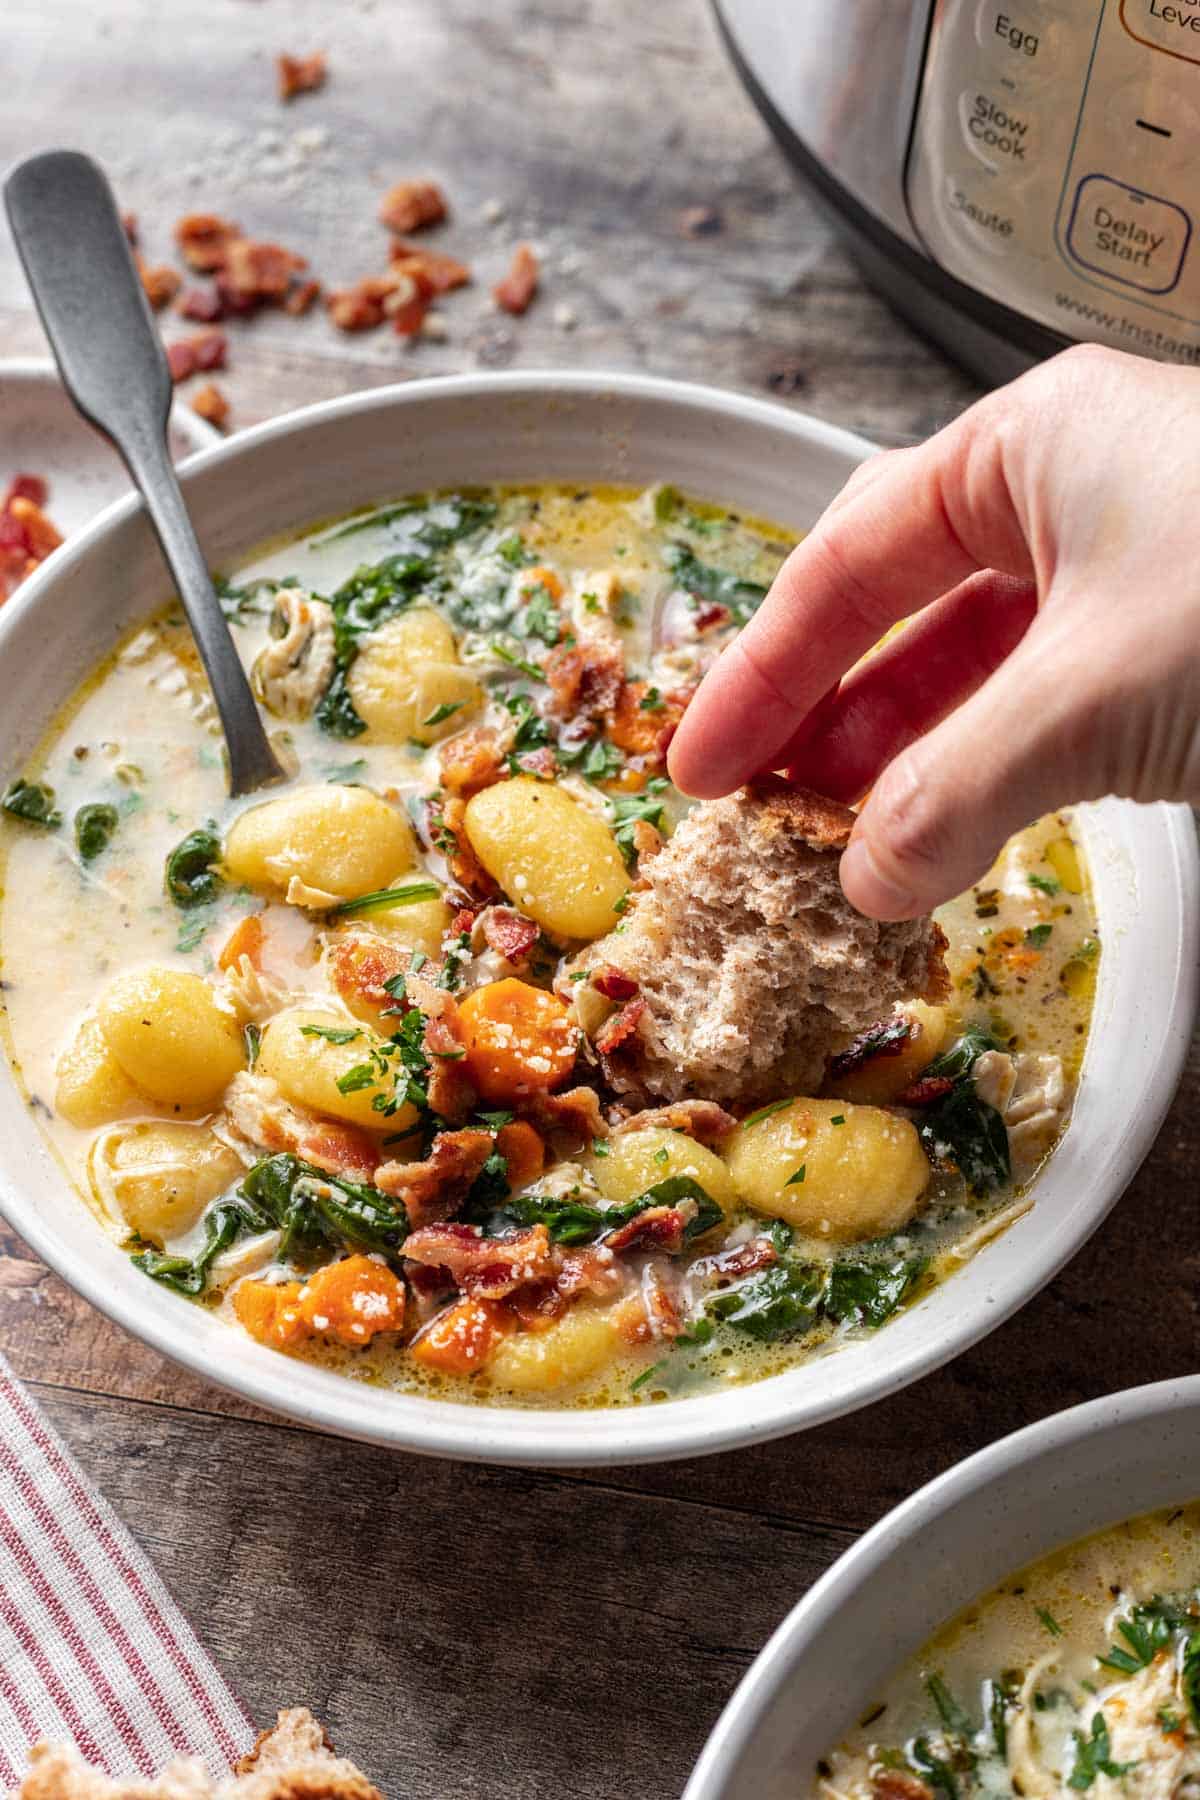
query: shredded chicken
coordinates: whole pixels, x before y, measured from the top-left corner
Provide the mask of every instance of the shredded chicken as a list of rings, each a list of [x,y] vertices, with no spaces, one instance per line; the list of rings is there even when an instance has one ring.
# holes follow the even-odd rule
[[[354,1127],[309,1112],[286,1101],[273,1079],[245,1071],[236,1074],[226,1091],[223,1110],[213,1125],[214,1134],[250,1164],[265,1153],[290,1152],[328,1173],[360,1181],[373,1179],[380,1153],[374,1140]]]
[[[329,604],[292,587],[277,592],[271,622],[271,637],[255,661],[252,679],[256,696],[276,716],[299,720],[307,717],[328,685],[335,667],[334,618]]]
[[[223,1000],[236,1015],[240,1025],[251,1023],[262,1024],[290,1000],[290,991],[274,977],[257,968],[249,955],[243,952],[232,966],[225,970],[217,985],[218,998]]]
[[[1034,1165],[1060,1131],[1067,1103],[1067,1089],[1061,1060],[1058,1056],[1026,1052],[1013,1056],[997,1051],[986,1051],[977,1059],[972,1076],[978,1097],[1001,1113],[1007,1130],[1014,1163],[1027,1170]]]
[[[1100,1708],[1108,1726],[1112,1764],[1130,1766],[1125,1777],[1114,1779],[1101,1771],[1092,1790],[1096,1800],[1174,1800],[1185,1777],[1200,1773],[1200,1749],[1180,1731],[1165,1731],[1160,1715],[1165,1711],[1183,1720],[1188,1708],[1180,1693],[1178,1663],[1173,1654],[1163,1651],[1146,1667],[1100,1694]]]

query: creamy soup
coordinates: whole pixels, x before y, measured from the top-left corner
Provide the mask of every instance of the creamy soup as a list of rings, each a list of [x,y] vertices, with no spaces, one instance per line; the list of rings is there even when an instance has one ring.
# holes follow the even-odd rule
[[[1083,1541],[1026,1569],[958,1617],[898,1673],[853,1732],[818,1768],[813,1791],[827,1800],[961,1800],[974,1794],[1042,1800],[1089,1792],[1097,1800],[1178,1800],[1200,1793],[1200,1503],[1133,1520]]]
[[[639,873],[686,808],[665,777],[665,747],[705,667],[754,609],[791,543],[786,533],[674,492],[544,487],[401,500],[271,547],[220,585],[233,632],[292,778],[287,787],[231,803],[213,709],[183,617],[169,607],[131,635],[75,697],[3,796],[4,881],[0,933],[9,1052],[40,1125],[102,1224],[145,1275],[283,1352],[334,1363],[361,1379],[501,1404],[639,1404],[757,1378],[881,1326],[1031,1205],[1030,1181],[1065,1127],[1083,1051],[1099,949],[1085,869],[1068,815],[1041,820],[1011,842],[981,887],[942,910],[954,999],[890,1011],[831,1061],[821,1094],[785,1098],[740,1117],[631,1109],[606,1091],[591,1043],[627,997],[570,964],[586,944],[619,926]]]

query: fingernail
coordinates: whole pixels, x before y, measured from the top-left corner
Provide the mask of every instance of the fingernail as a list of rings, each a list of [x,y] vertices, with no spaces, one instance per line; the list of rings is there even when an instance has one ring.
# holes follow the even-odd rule
[[[841,857],[840,874],[842,886],[851,903],[861,912],[869,916],[884,919],[899,919],[916,914],[923,910],[915,894],[892,881],[882,870],[867,840],[856,836]]]

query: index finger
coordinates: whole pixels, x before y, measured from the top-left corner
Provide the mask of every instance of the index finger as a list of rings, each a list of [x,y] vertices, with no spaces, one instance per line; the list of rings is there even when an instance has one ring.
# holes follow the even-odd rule
[[[705,677],[672,742],[669,758],[671,777],[684,792],[704,798],[725,794],[774,763],[816,704],[893,623],[911,614],[983,567],[1028,577],[1032,566],[1005,478],[1001,435],[991,429],[997,405],[991,398],[919,448],[892,454],[878,474],[831,508],[786,560],[760,609]]]

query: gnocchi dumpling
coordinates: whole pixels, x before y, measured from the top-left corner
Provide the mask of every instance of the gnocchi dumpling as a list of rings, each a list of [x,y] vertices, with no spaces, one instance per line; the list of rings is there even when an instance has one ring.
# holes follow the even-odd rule
[[[881,1109],[840,1100],[795,1099],[785,1107],[743,1124],[732,1135],[725,1158],[739,1195],[755,1211],[784,1220],[802,1234],[840,1244],[896,1232],[912,1217],[932,1172],[913,1124]]]
[[[427,746],[460,728],[482,706],[483,692],[476,678],[459,663],[453,633],[443,618],[428,608],[415,608],[383,624],[363,645],[348,672],[347,685],[353,705],[374,739],[397,744],[411,741]]]
[[[611,930],[617,922],[615,907],[630,885],[619,846],[605,821],[556,785],[522,776],[495,784],[472,796],[465,809],[465,827],[471,845],[489,875],[524,913],[557,937],[592,940]]]
[[[376,1057],[384,1041],[358,1021],[331,1010],[291,1007],[273,1017],[263,1031],[255,1071],[274,1080],[286,1099],[298,1105],[369,1130],[387,1133],[402,1132],[416,1120],[416,1110],[407,1102],[390,1115],[374,1105],[377,1098],[383,1103],[393,1097],[395,1084],[390,1074],[381,1074]],[[397,1066],[384,1062],[385,1070]]]
[[[372,929],[383,934],[389,942],[401,948],[421,952],[432,962],[440,961],[442,954],[442,941],[452,922],[453,912],[441,896],[405,905],[378,909],[371,913],[370,922]]]
[[[241,1159],[205,1126],[171,1121],[143,1123],[102,1134],[91,1151],[90,1174],[98,1198],[110,1211],[114,1205],[126,1225],[141,1238],[160,1247],[188,1232],[212,1200],[238,1181],[244,1171]]]
[[[75,1037],[60,1057],[57,1065],[55,1102],[56,1110],[75,1127],[91,1129],[133,1113],[147,1110],[148,1100],[127,1076],[110,1049],[96,1019],[90,1017],[82,1023]]]
[[[916,1080],[939,1053],[947,1035],[947,1017],[941,1008],[919,1001],[906,1002],[901,1011],[914,1027],[895,1053],[877,1055],[869,1059],[859,1068],[827,1080],[824,1089],[827,1094],[861,1104],[884,1105],[894,1102],[901,1093]]]
[[[219,1006],[212,989],[199,975],[174,968],[151,966],[130,970],[113,980],[100,998],[96,1018],[106,1046],[128,1080],[155,1101],[179,1110],[204,1111],[216,1104],[233,1076],[245,1065],[245,1045],[235,1017]]]
[[[575,1385],[596,1372],[611,1359],[620,1341],[610,1311],[579,1303],[546,1330],[519,1332],[499,1339],[488,1364],[488,1377],[494,1387],[525,1393],[545,1392]]]
[[[336,784],[301,788],[247,809],[232,825],[225,844],[224,863],[229,877],[252,888],[292,898],[311,906],[328,906],[385,887],[415,864],[416,852],[411,831],[402,813],[366,788]]]
[[[714,1152],[683,1133],[664,1128],[648,1127],[618,1134],[605,1141],[607,1154],[592,1154],[587,1165],[601,1193],[610,1201],[622,1203],[632,1200],[668,1177],[687,1176],[695,1180],[726,1213],[736,1206],[737,1190],[728,1168]]]

